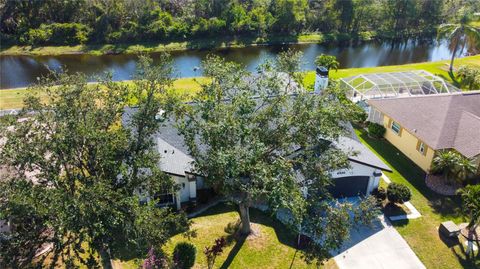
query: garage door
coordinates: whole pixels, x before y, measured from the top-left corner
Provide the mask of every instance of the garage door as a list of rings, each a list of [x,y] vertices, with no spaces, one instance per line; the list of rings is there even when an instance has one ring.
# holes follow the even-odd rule
[[[332,195],[336,198],[356,196],[360,194],[363,195],[366,193],[368,185],[369,180],[369,176],[354,176],[350,177],[344,177],[331,179],[333,184],[329,189]]]

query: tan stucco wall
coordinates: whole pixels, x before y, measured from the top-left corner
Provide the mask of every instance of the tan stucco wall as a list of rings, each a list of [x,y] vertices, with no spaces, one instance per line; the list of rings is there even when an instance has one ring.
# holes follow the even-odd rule
[[[404,128],[403,127],[401,131],[400,136],[395,133],[391,129],[389,125],[390,119],[387,115],[384,115],[384,127],[387,129],[384,137],[398,149],[403,153],[421,168],[426,172],[430,169],[433,158],[435,153],[433,149],[427,146],[427,150],[425,156],[416,149],[417,145],[418,139]]]

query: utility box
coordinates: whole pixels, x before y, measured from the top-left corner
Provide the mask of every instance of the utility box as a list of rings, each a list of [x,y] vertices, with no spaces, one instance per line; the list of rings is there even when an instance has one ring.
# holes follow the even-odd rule
[[[459,235],[460,231],[460,229],[454,222],[450,221],[447,221],[442,223],[441,224],[439,228],[439,229],[442,234],[447,237],[456,237]]]
[[[314,93],[316,94],[320,94],[323,90],[327,88],[328,84],[329,76],[329,70],[325,67],[321,66],[316,68],[316,74],[314,88]]]

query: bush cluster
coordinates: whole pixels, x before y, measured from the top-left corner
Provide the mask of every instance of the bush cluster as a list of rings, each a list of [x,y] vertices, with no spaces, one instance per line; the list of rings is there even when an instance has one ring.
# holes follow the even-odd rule
[[[382,138],[386,131],[385,127],[382,125],[376,123],[370,122],[368,125],[368,135],[374,138]]]
[[[402,204],[405,202],[409,201],[411,198],[411,192],[409,188],[402,184],[394,183],[392,183],[388,185],[387,190],[387,197],[389,201],[389,202]]]
[[[41,24],[39,28],[35,29],[30,29],[21,39],[22,43],[27,43],[33,45],[39,45],[54,44],[67,45],[82,44],[88,41],[90,30],[87,26],[79,23],[53,23],[51,24]]]
[[[377,200],[381,202],[386,199],[387,195],[385,188],[381,187],[378,188],[372,191],[372,194]]]
[[[192,268],[195,262],[196,254],[196,248],[193,244],[186,242],[179,242],[175,247],[173,251],[173,259],[175,264],[177,268],[183,269],[187,269]]]

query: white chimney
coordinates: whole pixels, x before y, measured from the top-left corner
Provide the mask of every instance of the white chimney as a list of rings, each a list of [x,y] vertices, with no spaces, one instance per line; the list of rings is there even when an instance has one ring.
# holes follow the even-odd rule
[[[314,88],[314,93],[316,94],[320,94],[323,90],[327,88],[328,84],[328,76],[329,72],[328,69],[322,66],[316,68],[316,74]]]

